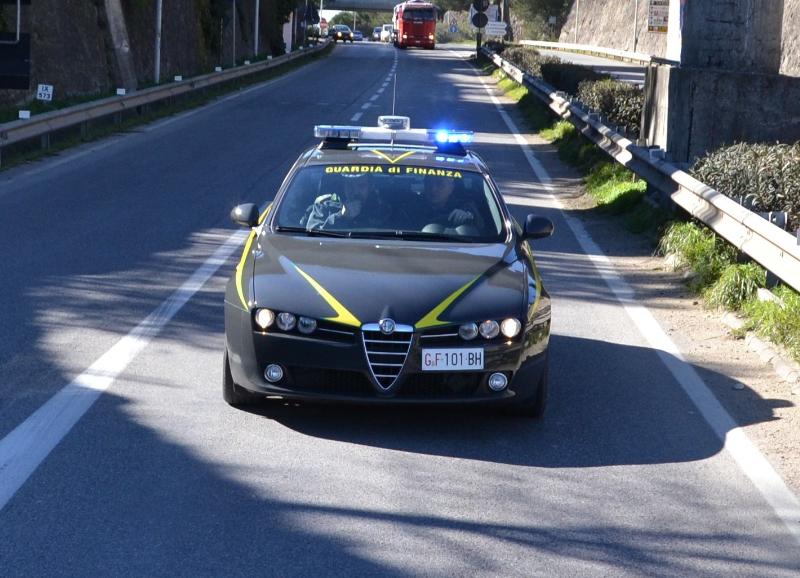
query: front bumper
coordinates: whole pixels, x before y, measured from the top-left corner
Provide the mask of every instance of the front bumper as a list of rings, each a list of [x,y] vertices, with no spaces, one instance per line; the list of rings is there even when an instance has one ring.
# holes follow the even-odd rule
[[[250,313],[226,304],[226,340],[233,379],[236,384],[252,392],[287,399],[337,402],[411,404],[436,404],[443,403],[466,404],[506,403],[530,399],[536,395],[545,366],[550,321],[528,331],[521,337],[509,343],[500,341],[480,343],[484,350],[484,369],[479,371],[428,372],[421,369],[422,348],[431,347],[474,347],[480,344],[476,341],[470,344],[460,341],[445,343],[414,332],[410,348],[397,380],[386,390],[377,382],[368,364],[360,329],[342,328],[349,333],[323,335],[320,331],[309,337],[295,333],[252,331]],[[509,379],[509,385],[501,392],[492,391],[488,386],[488,378],[494,372],[503,372]],[[272,385],[264,377],[264,369],[273,362],[284,367],[284,379]]]

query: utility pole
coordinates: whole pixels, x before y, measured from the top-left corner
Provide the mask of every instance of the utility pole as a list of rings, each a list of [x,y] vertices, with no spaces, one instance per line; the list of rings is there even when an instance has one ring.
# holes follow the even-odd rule
[[[576,0],[575,3],[576,8],[575,33],[574,43],[577,45],[578,41],[579,15],[580,1],[581,0]]]
[[[232,45],[232,55],[233,61],[232,66],[236,68],[236,0],[232,0],[232,36],[233,40]]]
[[[260,6],[260,0],[256,0],[255,9],[254,39],[254,59],[257,57],[259,48],[259,28]]]
[[[154,78],[155,84],[159,84],[160,80],[161,41],[162,19],[162,0],[157,0],[156,25],[155,35]]]

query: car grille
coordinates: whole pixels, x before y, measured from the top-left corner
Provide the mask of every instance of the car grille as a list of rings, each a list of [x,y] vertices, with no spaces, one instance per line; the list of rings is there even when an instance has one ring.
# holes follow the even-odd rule
[[[389,389],[394,384],[401,372],[409,352],[413,337],[413,327],[401,325],[396,326],[394,332],[388,335],[381,332],[377,324],[367,324],[362,327],[362,337],[366,356],[372,374],[379,386],[383,389]]]
[[[284,387],[297,392],[317,394],[340,395],[358,397],[374,397],[376,391],[365,374],[353,371],[315,369],[302,367],[289,367],[289,373],[292,381]]]
[[[439,399],[469,397],[475,395],[481,385],[482,373],[463,373],[461,374],[417,374],[409,375],[398,391],[397,396],[405,398],[422,398]]]

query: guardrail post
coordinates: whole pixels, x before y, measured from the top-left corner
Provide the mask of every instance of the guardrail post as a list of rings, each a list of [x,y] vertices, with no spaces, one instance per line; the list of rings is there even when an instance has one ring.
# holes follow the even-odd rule
[[[89,131],[88,121],[85,121],[80,124],[80,128],[81,138],[84,141],[88,139]]]
[[[41,149],[46,150],[50,148],[51,141],[50,140],[50,133],[46,133],[42,135],[41,136]]]

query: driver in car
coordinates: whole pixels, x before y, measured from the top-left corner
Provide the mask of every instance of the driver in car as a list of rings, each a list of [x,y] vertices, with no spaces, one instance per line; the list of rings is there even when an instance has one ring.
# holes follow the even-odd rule
[[[372,210],[373,201],[370,194],[370,183],[368,175],[350,175],[342,177],[344,189],[341,195],[336,193],[326,194],[316,198],[314,202],[307,210],[301,224],[309,230],[316,229],[343,229],[363,227],[373,228],[377,225],[375,219],[377,212]]]
[[[478,212],[473,205],[460,199],[458,194],[454,194],[456,183],[455,179],[435,176],[427,176],[425,181],[426,219],[428,223],[436,223],[449,228],[453,228],[464,225],[471,225],[480,228]]]

